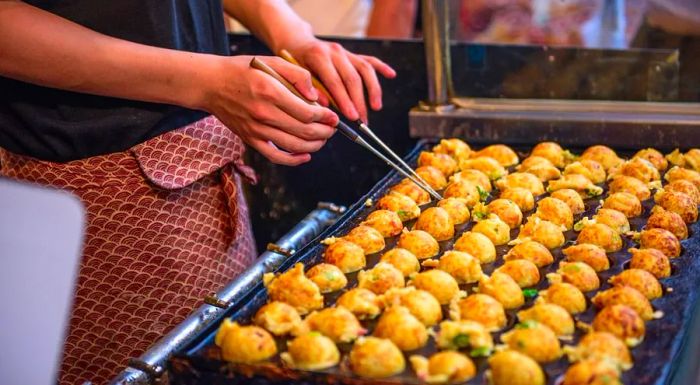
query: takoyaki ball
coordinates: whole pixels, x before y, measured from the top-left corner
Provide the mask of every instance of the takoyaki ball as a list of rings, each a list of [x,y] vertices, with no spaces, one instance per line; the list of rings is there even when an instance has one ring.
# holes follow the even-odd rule
[[[370,290],[376,294],[382,294],[392,288],[400,288],[405,286],[403,273],[391,264],[384,262],[378,262],[375,266],[368,270],[363,270],[358,273],[358,287]]]
[[[435,337],[436,345],[441,349],[459,350],[468,349],[471,356],[487,356],[493,351],[493,340],[491,334],[484,326],[477,322],[467,320],[453,321],[448,320],[440,323],[440,329]]]
[[[508,345],[509,348],[527,355],[540,363],[546,363],[556,360],[561,357],[562,353],[560,344],[556,334],[548,327],[534,320],[530,320],[516,325],[515,328],[501,336],[501,341]]]
[[[306,272],[307,277],[317,285],[322,293],[329,293],[343,289],[347,284],[347,279],[342,271],[337,266],[326,263],[321,263],[314,266]]]
[[[607,306],[598,312],[593,321],[592,326],[594,331],[601,332],[609,332],[623,341],[628,347],[633,347],[642,342],[645,334],[645,327],[644,320],[639,316],[635,310],[628,306],[620,304]]]
[[[442,190],[447,184],[447,180],[440,170],[432,166],[423,166],[415,169],[415,172],[431,187],[436,190]]]
[[[626,215],[618,210],[606,208],[602,208],[597,211],[597,213],[593,216],[593,220],[597,223],[606,225],[621,234],[624,234],[630,231],[630,225]]]
[[[665,154],[665,158],[669,163],[670,165],[675,166],[684,167],[686,164],[684,155],[682,154],[678,148],[677,148],[670,153],[666,155]]]
[[[492,201],[486,206],[487,209],[490,214],[495,214],[512,229],[521,225],[523,217],[523,215],[518,205],[511,200],[499,198]]]
[[[461,284],[477,282],[483,275],[479,260],[467,253],[455,250],[451,250],[444,253],[440,258],[437,268],[450,274],[457,282]]]
[[[361,325],[353,313],[341,306],[337,307],[326,308],[317,312],[312,312],[304,321],[306,328],[310,331],[316,331],[328,337],[337,343],[347,343],[353,341],[367,332]]]
[[[427,343],[428,337],[428,333],[426,328],[423,323],[416,318],[406,307],[394,305],[388,308],[380,317],[374,330],[373,335],[376,337],[390,339],[401,351],[410,351],[418,349],[422,347]]]
[[[404,231],[399,238],[397,243],[397,247],[406,249],[415,255],[419,259],[426,259],[437,255],[440,250],[438,242],[427,232],[420,230],[414,230],[410,231]]]
[[[698,219],[698,209],[696,204],[690,196],[684,193],[668,190],[669,191],[664,191],[655,196],[655,200],[658,205],[669,211],[677,213],[683,219],[686,224],[695,223]]]
[[[417,204],[410,198],[400,193],[392,192],[379,199],[377,206],[380,209],[392,211],[396,213],[403,222],[408,221],[416,218],[420,215],[421,211]]]
[[[632,158],[641,158],[645,159],[655,166],[655,168],[661,172],[665,171],[668,167],[668,162],[662,153],[655,149],[651,148],[647,148],[638,151]]]
[[[455,174],[450,178],[450,182],[460,180],[464,180],[470,182],[480,188],[484,191],[489,193],[492,191],[492,187],[491,182],[489,178],[484,172],[474,169],[465,169]]]
[[[271,334],[261,327],[255,326],[242,326],[226,317],[218,330],[215,337],[215,343],[221,350],[222,358],[227,361],[235,363],[253,363],[266,360],[277,354],[277,347],[274,339]]]
[[[700,150],[698,149],[690,149],[689,151],[684,154],[685,166],[691,168],[696,171],[700,171]]]
[[[352,372],[360,377],[371,378],[384,378],[399,374],[405,370],[405,361],[404,356],[400,349],[390,340],[382,338],[370,337],[362,337],[354,343],[348,357],[349,366]]]
[[[592,244],[577,244],[564,249],[562,251],[566,258],[566,261],[571,262],[583,262],[592,268],[597,272],[608,270],[610,266],[605,250],[599,246]]]
[[[435,297],[427,291],[422,290],[418,290],[412,287],[398,289],[392,289],[385,294],[382,299],[386,308],[396,305],[402,306],[406,308],[420,321],[427,327],[433,326],[442,320],[442,310],[441,306]]]
[[[441,270],[435,269],[422,272],[415,275],[412,279],[411,283],[417,289],[426,291],[433,295],[442,306],[448,304],[452,299],[457,297],[460,293],[459,286],[456,280],[449,274]]]
[[[647,184],[633,177],[622,175],[618,175],[609,184],[610,193],[617,193],[622,192],[629,193],[637,197],[641,201],[651,198],[651,192]]]
[[[550,197],[545,197],[537,203],[537,209],[534,215],[542,220],[548,221],[563,227],[569,230],[573,228],[573,214],[569,206],[564,202],[558,199]]]
[[[612,363],[606,360],[595,359],[578,362],[568,368],[564,375],[562,385],[622,385],[618,368]]]
[[[400,234],[403,228],[403,224],[400,217],[396,212],[388,210],[376,210],[369,214],[365,220],[360,224],[367,226],[369,226],[375,229],[384,237],[391,237]]]
[[[552,255],[548,248],[538,242],[527,240],[512,247],[504,256],[504,261],[527,260],[533,263],[538,267],[543,267],[553,263],[554,260]]]
[[[533,196],[537,196],[542,195],[545,191],[543,183],[533,174],[517,172],[512,174],[507,175],[495,181],[495,186],[502,191],[511,188],[522,187],[532,192]]]
[[[659,171],[652,163],[645,159],[641,158],[634,158],[623,163],[619,168],[610,171],[610,176],[614,177],[618,175],[624,175],[636,178],[645,183],[648,183],[660,180],[660,175]]]
[[[618,157],[614,150],[606,146],[602,145],[595,145],[586,149],[583,153],[580,158],[583,159],[593,160],[599,163],[604,167],[606,171],[621,164],[624,161]]]
[[[499,198],[503,199],[507,199],[513,201],[520,208],[521,212],[526,212],[531,210],[535,207],[534,197],[531,191],[527,189],[520,187],[513,188],[509,188],[501,191]]]
[[[501,329],[506,326],[507,321],[503,305],[494,298],[486,294],[480,293],[472,294],[467,297],[454,302],[450,306],[451,317],[456,320],[468,320],[477,322],[484,326],[489,331],[496,331]]]
[[[496,160],[490,157],[480,157],[476,158],[472,158],[467,160],[460,161],[460,170],[467,170],[471,169],[480,171],[486,175],[492,181],[500,178],[506,175],[507,172],[503,166]]]
[[[454,224],[451,219],[448,212],[444,209],[439,207],[431,207],[422,212],[415,224],[414,229],[425,231],[438,241],[443,241],[451,239],[454,235]]]
[[[480,233],[488,237],[495,246],[507,244],[510,240],[510,227],[503,221],[499,217],[491,214],[487,219],[482,220],[476,223],[472,229],[472,232]]]
[[[620,234],[615,230],[605,224],[593,223],[584,227],[579,234],[576,242],[580,244],[587,243],[596,245],[602,248],[609,253],[619,251],[622,247],[623,243]]]
[[[556,304],[540,302],[528,309],[517,312],[518,319],[521,323],[525,323],[528,321],[536,321],[548,327],[558,336],[567,336],[572,335],[575,331],[575,324],[573,318],[568,312],[567,310]]]
[[[658,279],[669,277],[671,273],[671,265],[668,257],[663,254],[660,250],[650,248],[642,249],[631,248],[629,251],[632,255],[630,262],[630,268],[636,268],[645,270],[651,273]]]
[[[303,315],[323,307],[323,298],[317,285],[304,275],[304,265],[298,262],[294,267],[283,273],[275,277],[274,274],[268,273],[264,275],[263,280],[268,292],[269,300],[284,302],[294,307],[300,315]]]
[[[392,265],[402,273],[405,278],[412,274],[420,271],[420,264],[416,256],[408,250],[398,247],[388,251],[382,255],[380,262],[388,263]]]
[[[648,229],[655,228],[660,228],[665,229],[674,234],[678,240],[682,240],[688,238],[688,231],[687,226],[679,214],[666,210],[659,206],[655,206],[652,210],[652,213],[648,219],[645,227]]]
[[[555,179],[559,179],[561,176],[561,171],[557,168],[553,166],[549,165],[543,165],[541,166],[536,166],[521,170],[521,172],[528,173],[534,175],[542,182],[546,182]]]
[[[526,224],[521,227],[518,237],[520,239],[528,239],[539,243],[551,250],[560,247],[565,243],[565,239],[562,227],[549,221],[542,220],[536,217],[531,217]]]
[[[337,239],[331,244],[330,244],[324,253],[324,262],[335,265],[345,274],[357,271],[365,267],[366,261],[364,251],[361,247],[354,243],[343,239]]]
[[[681,246],[679,241],[672,233],[667,230],[659,228],[645,229],[640,234],[640,249],[651,248],[662,251],[667,257],[672,258],[680,256],[681,250]]]
[[[547,158],[535,155],[531,155],[523,160],[516,168],[519,171],[526,172],[527,169],[539,167],[555,167],[553,163]]]
[[[613,286],[612,288],[599,292],[593,297],[591,301],[596,307],[600,308],[613,305],[620,304],[628,306],[636,311],[639,316],[644,320],[647,321],[652,319],[654,311],[649,301],[644,294],[629,286]]]
[[[455,250],[464,252],[473,256],[479,260],[481,264],[489,263],[494,261],[496,257],[496,250],[492,241],[485,235],[477,232],[467,231],[462,234],[459,239],[455,242],[454,247]]]
[[[454,225],[459,225],[467,222],[470,218],[470,213],[469,208],[467,204],[467,200],[460,198],[451,197],[438,201],[437,206],[447,211],[448,214]]]
[[[471,156],[472,151],[469,145],[463,141],[459,139],[455,138],[449,139],[442,139],[438,145],[434,146],[432,150],[434,153],[445,154],[450,155],[454,160],[459,161],[463,159],[467,159]]]
[[[253,321],[256,325],[265,329],[276,336],[281,336],[286,335],[295,331],[300,327],[302,320],[295,308],[290,305],[283,302],[273,301],[263,306],[259,309],[254,317]]]
[[[585,199],[595,197],[600,195],[603,193],[603,189],[593,183],[585,176],[578,174],[571,174],[567,175],[564,175],[559,179],[548,181],[547,191],[552,192],[563,189],[572,189],[576,191]]]
[[[359,319],[373,319],[381,313],[381,309],[379,305],[379,301],[376,295],[370,290],[359,288],[354,288],[340,295],[336,303],[337,306],[345,308],[355,315]]]
[[[610,194],[604,201],[602,208],[611,209],[619,211],[629,218],[636,217],[642,214],[642,206],[640,200],[633,194],[622,192]]]
[[[606,171],[601,164],[593,160],[587,159],[582,159],[582,160],[572,163],[566,166],[564,170],[564,175],[574,174],[578,174],[586,176],[589,180],[595,184],[603,183],[606,178]]]
[[[567,354],[571,362],[583,361],[591,359],[601,359],[610,361],[622,369],[627,370],[631,368],[633,364],[632,357],[626,344],[620,339],[611,333],[603,332],[591,331],[581,338],[577,346],[567,350]]]
[[[472,207],[481,201],[481,196],[476,185],[466,180],[456,180],[449,183],[443,193],[443,198],[459,198],[464,200],[468,207]]]
[[[408,179],[404,179],[399,183],[395,185],[390,188],[390,192],[400,193],[412,199],[418,206],[423,205],[430,202],[431,198],[429,193],[415,183]]]
[[[548,288],[539,292],[538,301],[555,304],[560,306],[565,309],[571,314],[577,314],[586,310],[586,300],[584,295],[576,286],[563,282],[557,282],[551,284]]]
[[[562,189],[552,192],[550,195],[550,197],[561,200],[568,205],[571,211],[574,215],[582,213],[585,211],[585,205],[581,197],[575,190],[571,189]]]
[[[623,271],[617,275],[610,278],[608,282],[616,286],[628,286],[634,288],[644,295],[647,299],[651,300],[662,297],[663,293],[661,285],[655,276],[651,273],[643,269],[632,268]]]
[[[561,275],[563,282],[569,283],[575,286],[583,292],[595,290],[600,286],[600,281],[594,269],[585,263],[581,262],[561,262],[557,271],[557,273]]]
[[[676,180],[685,180],[689,181],[695,185],[700,190],[700,173],[697,171],[691,170],[676,166],[674,166],[665,174],[664,179],[668,182],[672,182]]]
[[[415,373],[419,379],[428,383],[460,383],[468,381],[476,375],[476,368],[473,362],[465,355],[461,353],[453,351],[442,351],[434,354],[428,359],[418,355],[414,355],[409,358]]]
[[[519,159],[516,153],[509,147],[505,145],[501,144],[496,144],[494,145],[490,145],[476,152],[472,153],[472,158],[485,157],[489,157],[494,159],[498,161],[502,166],[506,167],[518,164]]]
[[[488,359],[490,371],[490,383],[493,385],[544,385],[546,381],[544,373],[538,363],[528,356],[513,350],[504,350],[496,353]]]
[[[700,205],[700,191],[693,183],[686,180],[676,180],[664,186],[663,191],[674,191],[686,194],[692,198],[696,205]]]
[[[514,309],[524,305],[524,296],[520,287],[509,275],[501,272],[495,272],[489,277],[483,276],[479,283],[479,293],[490,295],[501,303],[505,309]]]
[[[539,270],[535,264],[525,259],[518,259],[516,260],[508,261],[498,268],[495,271],[507,274],[522,288],[535,286],[540,280]]]
[[[440,171],[445,177],[451,176],[457,169],[457,161],[450,156],[446,154],[423,151],[420,154],[418,158],[418,167],[426,166],[430,166],[434,167]]]
[[[538,144],[533,148],[531,152],[530,157],[536,156],[548,159],[554,166],[560,168],[564,168],[567,162],[567,158],[566,153],[559,144],[552,142],[543,142]]]
[[[280,356],[282,360],[288,367],[300,370],[314,371],[326,369],[337,365],[340,360],[340,353],[335,343],[329,338],[319,333],[311,332],[297,337],[287,343],[287,352],[282,353]]]

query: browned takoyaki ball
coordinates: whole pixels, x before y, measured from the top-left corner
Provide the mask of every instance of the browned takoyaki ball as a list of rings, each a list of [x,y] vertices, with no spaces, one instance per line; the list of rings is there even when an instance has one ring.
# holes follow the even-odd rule
[[[476,185],[471,182],[464,179],[460,179],[451,181],[444,190],[443,195],[444,198],[460,198],[464,200],[468,207],[472,207],[481,201],[481,195]]]
[[[306,272],[307,277],[317,285],[322,293],[329,293],[343,289],[347,284],[347,279],[342,271],[336,265],[325,263],[321,263],[314,266]]]
[[[390,188],[390,192],[394,192],[402,194],[410,198],[415,201],[417,205],[423,205],[430,202],[431,200],[429,193],[420,187],[415,183],[408,179],[403,179],[401,182],[395,185]]]
[[[604,167],[606,171],[612,168],[621,164],[624,161],[618,157],[615,151],[606,146],[602,145],[596,145],[590,147],[585,150],[581,156],[581,159],[593,160],[599,163]]]
[[[662,153],[655,149],[651,148],[647,148],[638,151],[632,158],[641,158],[645,159],[654,165],[654,167],[661,172],[665,171],[668,166],[668,162]]]
[[[536,217],[531,217],[526,224],[521,227],[518,237],[520,239],[528,239],[540,243],[551,250],[561,246],[565,243],[565,239],[562,227],[553,223]]]
[[[635,310],[625,305],[617,304],[605,307],[597,313],[592,324],[594,331],[601,332],[609,332],[624,341],[628,346],[632,347],[637,345],[642,342],[645,334],[645,329],[644,320],[639,316]]]
[[[375,229],[384,237],[391,237],[400,234],[403,228],[403,224],[398,214],[389,210],[376,210],[369,214],[365,220],[360,224],[367,226],[369,226]]]
[[[687,226],[681,217],[681,216],[673,212],[666,210],[659,206],[655,206],[652,210],[652,213],[648,219],[645,227],[648,229],[655,228],[660,228],[668,230],[675,235],[677,239],[682,240],[688,238],[688,231]]]
[[[278,353],[274,338],[264,329],[260,327],[251,325],[240,325],[226,317],[218,330],[215,337],[215,344],[221,348],[221,355],[224,360],[236,363],[253,363],[263,361],[269,359]]]
[[[602,165],[594,160],[586,159],[582,159],[582,160],[572,163],[566,166],[564,170],[564,175],[574,174],[578,174],[586,176],[589,180],[595,184],[602,183],[606,180],[606,172]]]
[[[422,212],[414,226],[414,229],[425,231],[438,241],[443,241],[451,239],[454,235],[454,224],[451,219],[448,212],[444,209],[439,207],[431,207]]]
[[[403,351],[410,351],[418,349],[422,347],[427,343],[428,337],[428,332],[424,324],[413,315],[406,307],[395,305],[390,307],[381,315],[373,332],[374,337],[385,338],[391,340],[397,347]]]
[[[631,286],[613,286],[612,288],[599,292],[593,297],[591,301],[596,307],[601,308],[607,306],[618,304],[626,305],[635,310],[644,321],[652,320],[654,311],[649,301],[646,296]]]
[[[277,276],[270,273],[264,275],[263,280],[268,292],[270,300],[284,302],[293,306],[301,316],[313,310],[319,309],[323,307],[323,298],[317,285],[304,275],[304,265],[298,262],[294,267],[283,273]]]
[[[700,171],[700,150],[695,148],[690,150],[684,154],[685,166],[691,168],[696,171]]]
[[[409,359],[418,378],[428,383],[460,383],[468,381],[476,375],[476,368],[472,360],[462,353],[447,350],[435,353],[429,359],[419,355],[412,355]]]
[[[528,168],[518,170],[521,172],[529,173],[535,175],[540,181],[545,182],[555,179],[559,179],[561,176],[561,171],[555,167],[551,165],[542,165],[540,166],[535,166]]]
[[[599,246],[591,244],[577,244],[562,250],[567,262],[581,262],[585,263],[591,267],[597,272],[603,271],[609,269],[610,265],[605,250]]]
[[[565,309],[571,314],[577,314],[586,310],[586,299],[582,292],[575,286],[568,283],[560,282],[562,283],[553,283],[546,289],[539,292],[538,300],[547,303],[552,303],[560,306]]]
[[[619,274],[609,279],[609,283],[610,283],[616,286],[629,286],[634,288],[644,295],[647,299],[652,300],[661,297],[663,293],[661,285],[655,276],[651,273],[642,269],[631,268],[623,271]]]
[[[564,202],[558,199],[550,197],[545,197],[537,203],[537,209],[535,213],[535,216],[543,220],[552,222],[569,230],[573,228],[573,214],[569,206]]]
[[[467,160],[461,161],[459,165],[461,170],[467,170],[471,169],[480,171],[486,175],[491,180],[495,180],[500,178],[506,175],[507,171],[505,169],[497,160],[490,157],[480,157],[476,158],[472,158]]]
[[[379,200],[377,205],[378,209],[382,209],[392,211],[396,213],[402,221],[407,221],[416,218],[420,215],[421,211],[417,204],[410,198],[400,193],[393,192],[386,195]]]
[[[485,157],[490,157],[498,161],[502,166],[506,167],[518,164],[519,159],[516,153],[509,147],[505,145],[501,144],[497,144],[493,145],[490,145],[476,152],[472,153],[472,158]]]
[[[480,233],[468,231],[462,234],[459,239],[455,242],[454,247],[455,250],[465,252],[473,256],[479,260],[481,264],[489,263],[494,261],[496,257],[496,250],[492,241],[486,236]]]
[[[567,162],[566,156],[565,152],[559,144],[552,142],[543,142],[536,145],[532,150],[530,155],[531,157],[536,156],[548,159],[554,166],[560,168],[564,168]]]
[[[564,375],[562,385],[622,385],[618,368],[612,363],[605,360],[593,359],[578,362],[568,368]]]
[[[397,247],[403,248],[411,252],[419,259],[424,259],[432,257],[438,254],[440,250],[438,242],[427,232],[420,230],[413,230],[411,231],[404,231],[399,238],[397,243]]]
[[[337,343],[345,343],[353,341],[366,333],[366,329],[363,328],[353,313],[343,307],[331,307],[309,314],[304,321],[305,326],[307,330],[319,332],[328,337]]]
[[[547,382],[543,371],[536,361],[524,354],[511,350],[504,350],[496,353],[488,359],[491,376],[491,385],[543,385]]]
[[[393,305],[399,305],[405,307],[420,321],[427,327],[435,325],[442,320],[442,309],[440,304],[434,296],[428,292],[423,290],[417,290],[412,287],[398,289],[393,289],[386,293],[383,297],[384,304],[387,308]]]
[[[439,144],[433,147],[432,152],[437,153],[450,155],[450,156],[457,161],[464,159],[468,159],[471,155],[472,151],[469,145],[463,141],[459,139],[455,138],[445,139],[440,140]]]
[[[511,248],[504,256],[504,261],[510,261],[522,259],[527,260],[533,263],[538,267],[543,267],[553,263],[554,260],[552,255],[548,248],[537,242],[528,240],[520,243]]]
[[[495,181],[495,186],[502,191],[511,188],[522,187],[532,192],[533,196],[537,196],[542,195],[545,191],[543,184],[534,174],[517,172],[505,176]]]
[[[474,169],[465,169],[455,174],[450,178],[450,182],[460,180],[465,180],[472,183],[486,192],[492,192],[492,187],[491,182],[488,176],[484,172]]]
[[[584,243],[594,244],[602,248],[607,252],[615,252],[621,250],[623,243],[620,234],[615,230],[604,224],[594,223],[587,225],[582,229],[577,238],[577,243],[581,244]]]
[[[340,295],[336,303],[337,306],[345,308],[351,312],[359,319],[373,319],[381,313],[381,310],[378,298],[372,291],[361,288],[354,288]]]
[[[510,227],[497,216],[492,214],[486,219],[484,219],[476,223],[472,229],[472,232],[480,233],[488,237],[495,246],[507,244],[510,240]]]
[[[507,320],[504,308],[502,304],[492,297],[486,294],[476,293],[453,303],[450,310],[452,318],[458,320],[468,320],[477,322],[484,326],[489,331],[496,331],[505,327]]]
[[[700,191],[692,182],[685,180],[675,180],[664,186],[663,191],[674,191],[686,194],[692,198],[696,205],[700,205]]]
[[[453,224],[457,225],[465,223],[470,220],[470,213],[469,208],[465,199],[451,197],[438,201],[437,206],[447,211],[448,214],[453,223]]]
[[[356,244],[362,248],[366,255],[377,253],[385,248],[385,239],[379,231],[372,227],[364,225],[359,225],[351,230],[347,235],[343,237],[346,240]]]
[[[520,187],[516,187],[514,188],[509,188],[505,190],[501,191],[499,198],[503,199],[507,199],[513,201],[520,208],[521,212],[526,212],[531,210],[535,207],[534,197],[531,191],[527,189]]]
[[[427,166],[431,166],[437,168],[445,177],[449,177],[457,171],[457,161],[450,156],[450,155],[425,151],[422,151],[418,158],[418,167]]]
[[[641,249],[650,248],[656,249],[662,251],[667,257],[672,258],[680,256],[681,250],[681,246],[679,241],[672,233],[667,230],[659,228],[653,228],[641,231],[639,240]]]
[[[432,166],[424,166],[416,168],[415,172],[431,187],[436,190],[442,190],[447,184],[447,180],[440,170]]]
[[[575,326],[573,318],[564,308],[556,304],[540,302],[525,310],[520,311],[517,313],[518,319],[521,323],[525,323],[528,321],[536,321],[548,327],[558,336],[567,336],[572,335],[575,331]]]
[[[691,170],[676,166],[674,166],[665,174],[664,179],[668,182],[672,182],[676,180],[685,180],[689,181],[695,185],[700,190],[700,173],[694,170]]]
[[[629,218],[636,217],[641,215],[642,209],[641,203],[635,195],[623,192],[619,192],[611,194],[605,199],[602,207],[608,209],[613,209],[621,212]]]
[[[597,211],[597,213],[593,216],[593,220],[597,223],[606,225],[621,234],[624,234],[630,231],[630,225],[626,215],[618,210],[606,208],[602,208]]]
[[[568,175],[564,175],[560,178],[555,180],[548,181],[547,191],[552,192],[563,189],[572,189],[578,192],[585,199],[595,197],[600,195],[603,193],[603,189],[591,182],[588,178],[583,175],[577,174],[570,174]]]
[[[582,338],[577,346],[567,352],[570,361],[574,362],[592,359],[601,359],[608,360],[625,370],[631,368],[633,363],[631,355],[627,346],[623,341],[611,333],[603,332],[591,331]]]
[[[505,309],[514,309],[524,305],[524,297],[520,286],[507,274],[499,272],[495,272],[489,277],[483,276],[479,283],[479,292],[485,294],[490,295],[501,303]]]
[[[582,213],[585,211],[585,205],[581,197],[575,190],[571,189],[562,189],[552,192],[550,195],[550,197],[561,200],[568,205],[571,211],[574,215]]]
[[[372,337],[362,337],[355,342],[348,356],[349,367],[353,373],[361,377],[370,378],[384,378],[399,374],[405,370],[405,358],[401,351],[391,340],[382,338]]]
[[[411,284],[418,289],[426,291],[433,295],[438,301],[442,305],[448,304],[453,299],[459,296],[460,292],[458,283],[451,275],[441,270],[435,269],[422,272],[415,275],[412,279]]]
[[[504,264],[495,270],[495,271],[507,274],[522,288],[535,286],[540,280],[539,270],[535,264],[525,259],[518,259],[505,262]]]
[[[690,196],[684,193],[670,190],[666,190],[655,196],[655,200],[658,205],[669,211],[675,212],[683,219],[686,224],[695,223],[698,219],[698,209],[696,204]]]
[[[622,175],[618,175],[609,184],[610,193],[617,193],[622,192],[629,193],[635,196],[640,200],[645,200],[651,198],[651,192],[647,184],[633,177]]]
[[[330,244],[324,253],[324,262],[335,265],[344,273],[349,273],[365,268],[366,262],[364,251],[361,247],[354,243],[343,239],[337,239],[331,244]]]
[[[257,312],[253,320],[254,324],[265,329],[276,336],[281,336],[293,333],[298,330],[302,322],[301,318],[294,307],[286,303],[277,301],[273,301],[261,307]]]
[[[549,159],[539,156],[535,155],[531,155],[523,160],[516,168],[517,170],[525,173],[527,169],[539,167],[555,167],[553,163]]]
[[[575,286],[583,292],[595,290],[600,286],[600,281],[594,269],[585,263],[581,262],[566,262],[564,261],[560,263],[557,273],[560,274],[564,282],[569,283]]]
[[[498,198],[492,201],[486,206],[488,213],[496,215],[512,229],[521,225],[523,217],[523,215],[517,204],[510,200]]]
[[[530,320],[516,325],[515,328],[509,331],[501,336],[501,341],[508,345],[510,349],[523,353],[540,363],[545,363],[554,361],[561,357],[562,353],[560,344],[556,334],[548,327],[534,320]]]
[[[435,337],[438,348],[455,350],[464,349],[470,349],[471,356],[487,356],[493,351],[493,341],[492,337],[486,328],[478,322],[463,320],[457,321],[447,320],[440,323],[440,329]]]
[[[634,158],[625,162],[618,168],[610,170],[610,176],[614,177],[618,175],[624,175],[633,177],[645,183],[648,183],[660,180],[660,173],[652,163],[645,159],[641,158]]]
[[[335,343],[329,338],[319,333],[311,332],[299,336],[287,343],[287,352],[283,352],[280,356],[285,365],[296,369],[313,371],[326,369],[334,366],[338,364],[340,360],[340,353]]]
[[[467,253],[453,250],[444,253],[440,258],[437,268],[450,274],[460,284],[476,282],[481,278],[483,274],[479,260]]]
[[[380,260],[382,262],[389,263],[399,270],[406,277],[414,273],[417,273],[420,269],[420,264],[416,256],[411,251],[398,247],[390,250],[383,254]]]
[[[375,266],[368,270],[363,270],[358,273],[358,287],[370,290],[376,294],[382,294],[392,288],[399,288],[404,287],[405,283],[403,273],[391,264],[384,262],[378,262]]]
[[[671,272],[671,265],[668,257],[663,254],[660,250],[650,248],[642,249],[631,248],[629,250],[632,255],[630,262],[630,268],[637,268],[645,270],[653,274],[658,279],[664,278],[670,276]]]

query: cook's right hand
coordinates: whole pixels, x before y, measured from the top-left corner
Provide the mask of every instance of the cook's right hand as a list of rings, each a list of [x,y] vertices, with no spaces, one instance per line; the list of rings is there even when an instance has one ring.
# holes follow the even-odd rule
[[[308,162],[311,157],[310,153],[317,152],[334,133],[339,117],[327,108],[320,106],[313,106],[302,100],[269,75],[249,66],[252,56],[221,57],[217,71],[218,77],[213,84],[213,91],[208,93],[205,109],[214,115],[245,142],[274,163],[293,166]],[[288,63],[281,58],[257,56],[295,86],[298,91],[308,99],[316,101],[318,97],[318,91],[312,86],[311,77],[307,70]]]

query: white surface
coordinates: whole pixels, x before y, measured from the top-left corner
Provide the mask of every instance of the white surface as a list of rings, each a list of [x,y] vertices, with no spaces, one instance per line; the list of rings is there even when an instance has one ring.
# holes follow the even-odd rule
[[[78,200],[65,193],[32,186],[22,185],[0,179],[0,385],[51,385],[56,383],[56,377],[74,291],[77,268],[79,264],[83,230],[83,208]]]

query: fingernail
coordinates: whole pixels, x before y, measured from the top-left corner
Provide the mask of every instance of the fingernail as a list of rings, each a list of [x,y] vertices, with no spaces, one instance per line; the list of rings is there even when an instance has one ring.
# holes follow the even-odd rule
[[[319,93],[318,92],[315,88],[311,88],[310,93],[310,97],[313,101],[317,101],[318,97],[319,97]]]
[[[346,116],[347,114],[348,119],[352,120],[356,120],[360,118],[358,111],[353,107],[351,107],[349,111],[348,110]]]

